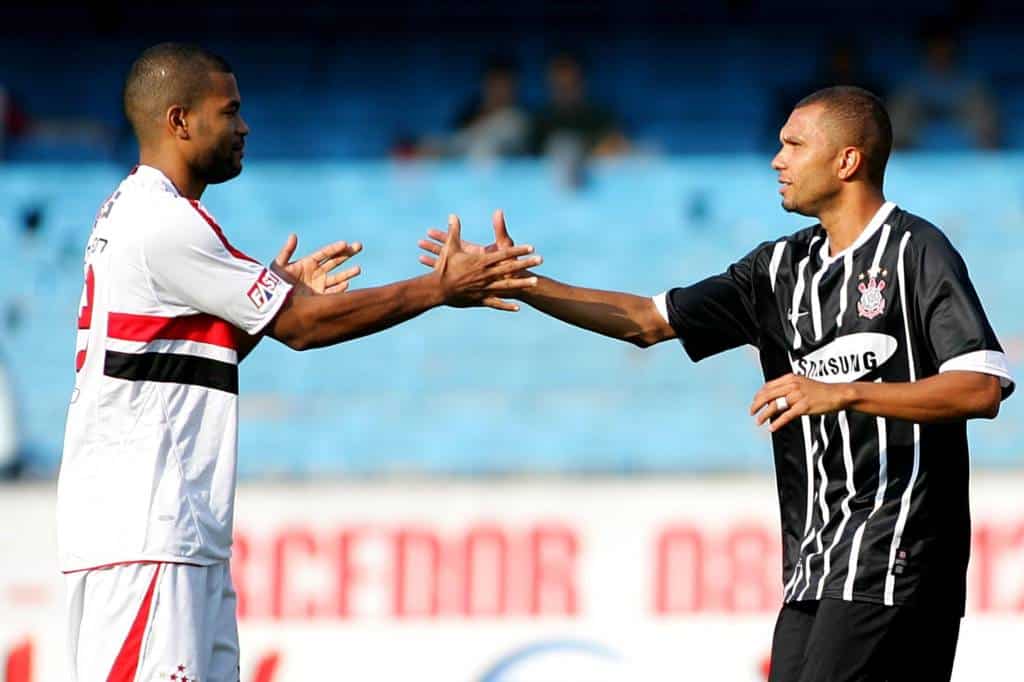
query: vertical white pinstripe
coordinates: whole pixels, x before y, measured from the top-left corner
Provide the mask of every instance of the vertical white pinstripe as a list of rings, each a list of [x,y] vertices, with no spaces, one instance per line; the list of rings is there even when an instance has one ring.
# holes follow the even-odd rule
[[[884,600],[885,605],[893,605],[894,600],[895,577],[892,571],[909,513],[913,491],[919,469],[920,457],[920,425],[914,422],[913,427],[914,448],[913,453],[913,462],[911,474],[901,498],[900,506],[892,541],[885,583]],[[903,313],[910,382],[917,381],[907,308],[904,258],[906,246],[910,238],[910,232],[903,235],[900,243],[897,270],[900,293],[901,308]]]
[[[846,494],[841,503],[842,518],[836,530],[832,541],[828,549],[825,553],[823,573],[818,583],[817,598],[821,599],[826,581],[831,571],[831,553],[842,537],[846,526],[851,516],[850,502],[856,493],[853,477],[854,476],[851,443],[847,412],[843,410],[838,413],[837,417],[842,439],[842,447],[844,467],[846,474]]]
[[[843,258],[844,275],[842,285],[840,290],[839,307],[839,312],[836,319],[837,327],[842,327],[843,319],[848,303],[848,291],[849,281],[852,273],[853,249],[847,251]]]
[[[787,242],[785,241],[780,241],[775,244],[769,266],[769,272],[772,291],[775,292],[777,275],[785,249]]]
[[[806,487],[807,493],[805,520],[802,542],[800,546],[801,552],[808,543],[809,539],[813,537],[812,528],[814,489],[814,473],[813,456],[817,448],[817,443],[812,441],[810,417],[802,415],[801,422],[803,432],[805,452],[805,464],[807,475]],[[784,589],[784,599],[788,599],[790,590],[795,588],[801,565],[799,561],[789,583]]]
[[[887,243],[891,233],[891,226],[887,223],[883,225],[883,226],[881,235],[874,254],[871,267],[873,272],[879,272],[880,266],[881,258],[887,245]]]
[[[853,538],[846,579],[844,585],[843,596],[844,600],[852,600],[855,579],[859,561],[859,554],[862,540],[867,524],[882,505],[888,483],[887,476],[887,442],[886,419],[882,417],[877,417],[876,421],[878,433],[879,457],[879,466],[878,481],[874,503],[871,511],[858,528]],[[877,379],[875,383],[881,383],[881,379]]]
[[[807,556],[805,569],[804,586],[797,599],[802,599],[810,585],[812,574],[810,568],[810,561],[816,556],[821,554],[823,550],[822,534],[830,519],[830,515],[826,499],[828,477],[823,462],[824,456],[827,451],[829,442],[824,426],[825,416],[822,416],[819,423],[819,431],[822,437],[822,446],[817,465],[821,478],[818,494],[818,501],[822,516],[822,524],[816,533],[817,550]]]
[[[798,319],[799,307],[806,286],[805,275],[806,267],[809,261],[813,249],[821,235],[814,237],[808,247],[808,255],[799,262],[798,269],[797,282],[793,293],[792,302],[789,313],[789,318],[792,325],[794,334],[793,345],[794,350],[799,349],[802,344],[802,339],[797,326]]]
[[[821,268],[814,275],[811,280],[811,310],[815,339],[819,340],[823,337],[821,305],[819,293],[819,289],[820,281],[829,268],[831,263],[823,256]]]

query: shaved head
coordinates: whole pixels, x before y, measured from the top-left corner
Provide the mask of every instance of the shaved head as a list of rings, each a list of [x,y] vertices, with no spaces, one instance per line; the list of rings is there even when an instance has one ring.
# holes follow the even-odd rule
[[[868,177],[878,188],[882,187],[886,165],[892,148],[893,136],[891,123],[884,105],[876,95],[864,89],[852,86],[834,86],[817,91],[799,101],[793,109],[819,104],[823,106],[823,119],[832,140],[840,147],[856,147],[863,153]]]
[[[176,105],[191,108],[196,104],[211,86],[213,73],[232,74],[231,66],[222,57],[197,46],[175,43],[162,43],[145,50],[132,65],[125,82],[123,93],[123,102],[125,113],[140,143],[150,140],[159,131],[162,120],[169,107]]]

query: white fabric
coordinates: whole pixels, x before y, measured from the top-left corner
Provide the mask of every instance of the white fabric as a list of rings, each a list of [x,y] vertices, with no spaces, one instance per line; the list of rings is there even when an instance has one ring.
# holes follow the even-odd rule
[[[141,636],[134,679],[185,682],[238,682],[239,650],[236,615],[237,600],[227,561],[207,566],[178,564],[140,563],[70,573],[65,576],[69,614],[68,645],[69,679],[73,682],[93,682],[107,679],[142,608],[151,584],[154,588],[141,624]]]
[[[217,364],[221,376],[238,371],[233,326],[256,334],[277,314],[291,287],[263,266],[232,250],[204,208],[179,195],[170,181],[156,169],[141,166],[124,180],[99,213],[84,256],[87,285],[83,291],[76,358],[82,359],[68,413],[57,500],[59,564],[63,572],[128,561],[184,561],[204,565],[226,560],[230,555],[236,474],[237,394],[202,384],[204,375],[191,380],[143,380],[108,376],[105,370],[109,352],[132,362],[143,353],[161,362],[185,359]],[[199,320],[204,337],[197,339],[181,332],[160,332],[154,339],[112,338],[123,319],[164,320],[171,324]]]
[[[670,323],[666,300],[668,292],[663,292],[652,297],[652,300],[656,308],[667,324]]]
[[[997,351],[979,350],[961,355],[946,361],[939,368],[940,373],[951,371],[972,371],[992,375],[998,377],[1002,388],[1007,389],[1015,383],[1010,371],[1007,358],[1005,353]]]

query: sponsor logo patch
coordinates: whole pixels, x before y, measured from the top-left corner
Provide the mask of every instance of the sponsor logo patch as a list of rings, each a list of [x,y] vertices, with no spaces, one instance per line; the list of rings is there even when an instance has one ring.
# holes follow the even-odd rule
[[[891,358],[898,346],[897,340],[890,335],[871,332],[861,332],[843,336],[817,350],[802,357],[793,359],[793,373],[826,383],[841,383],[855,381],[881,366]]]
[[[247,296],[258,310],[262,310],[277,294],[277,289],[281,283],[281,279],[271,271],[265,268],[261,272],[254,283],[247,292]]]

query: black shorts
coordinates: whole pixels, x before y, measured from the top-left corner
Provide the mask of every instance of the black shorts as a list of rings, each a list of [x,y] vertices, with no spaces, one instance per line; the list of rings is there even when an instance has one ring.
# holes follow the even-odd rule
[[[796,602],[784,605],[780,612],[774,633],[769,682],[876,682],[913,680],[917,682],[948,682],[951,676],[961,617],[951,611],[936,612],[916,606],[889,607],[870,603],[825,599],[821,601]]]

